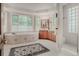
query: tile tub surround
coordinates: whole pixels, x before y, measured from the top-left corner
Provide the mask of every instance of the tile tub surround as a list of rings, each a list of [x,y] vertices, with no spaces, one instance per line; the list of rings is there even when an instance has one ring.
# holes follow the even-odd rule
[[[11,48],[9,56],[32,56],[41,54],[49,51],[49,49],[48,49],[39,43],[34,43],[36,44],[33,44],[22,46]]]
[[[30,33],[24,34],[22,34],[18,33],[20,34],[17,33],[15,34],[6,34],[5,36],[6,44],[14,44],[27,43],[32,42],[38,40],[38,35],[36,33],[32,33],[28,34]]]

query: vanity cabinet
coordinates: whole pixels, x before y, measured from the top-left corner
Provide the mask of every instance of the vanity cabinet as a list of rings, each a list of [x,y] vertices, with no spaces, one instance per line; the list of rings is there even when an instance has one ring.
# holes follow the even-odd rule
[[[48,31],[47,30],[43,31],[45,30],[41,30],[39,33],[39,39],[48,39]]]
[[[56,42],[56,36],[53,32],[46,30],[40,30],[39,33],[39,39],[50,40]]]

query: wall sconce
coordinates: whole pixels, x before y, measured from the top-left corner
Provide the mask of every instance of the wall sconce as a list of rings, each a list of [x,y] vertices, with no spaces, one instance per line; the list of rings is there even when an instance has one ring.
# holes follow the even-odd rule
[[[58,30],[58,28],[55,29]]]

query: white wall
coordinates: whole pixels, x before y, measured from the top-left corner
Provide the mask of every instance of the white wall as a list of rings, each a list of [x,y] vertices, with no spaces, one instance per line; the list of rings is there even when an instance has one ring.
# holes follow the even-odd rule
[[[58,24],[57,28],[58,26],[57,33],[57,37],[56,35],[58,45],[60,49],[63,45],[64,43],[64,42],[63,29],[63,5],[59,4],[58,5],[58,9],[57,7],[58,11],[58,22],[57,26]]]
[[[33,13],[30,13],[26,11],[26,12],[21,10],[13,9],[15,8],[7,7],[3,6],[2,9],[2,33],[9,32],[11,32],[11,18],[12,16],[10,15],[15,14],[17,14],[30,15],[33,19],[34,15]],[[34,26],[34,23],[33,24]]]

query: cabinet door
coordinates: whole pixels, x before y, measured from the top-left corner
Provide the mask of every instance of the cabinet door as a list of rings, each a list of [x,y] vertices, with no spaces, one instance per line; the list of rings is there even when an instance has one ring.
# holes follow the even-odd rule
[[[47,39],[48,37],[48,31],[40,31],[39,34],[39,38],[42,39]]]
[[[43,32],[43,38],[46,39],[48,38],[48,31],[44,31],[46,32]]]
[[[52,40],[52,33],[48,33],[48,39],[51,40]]]
[[[54,33],[50,32],[48,34],[48,39],[56,42],[56,35]]]

